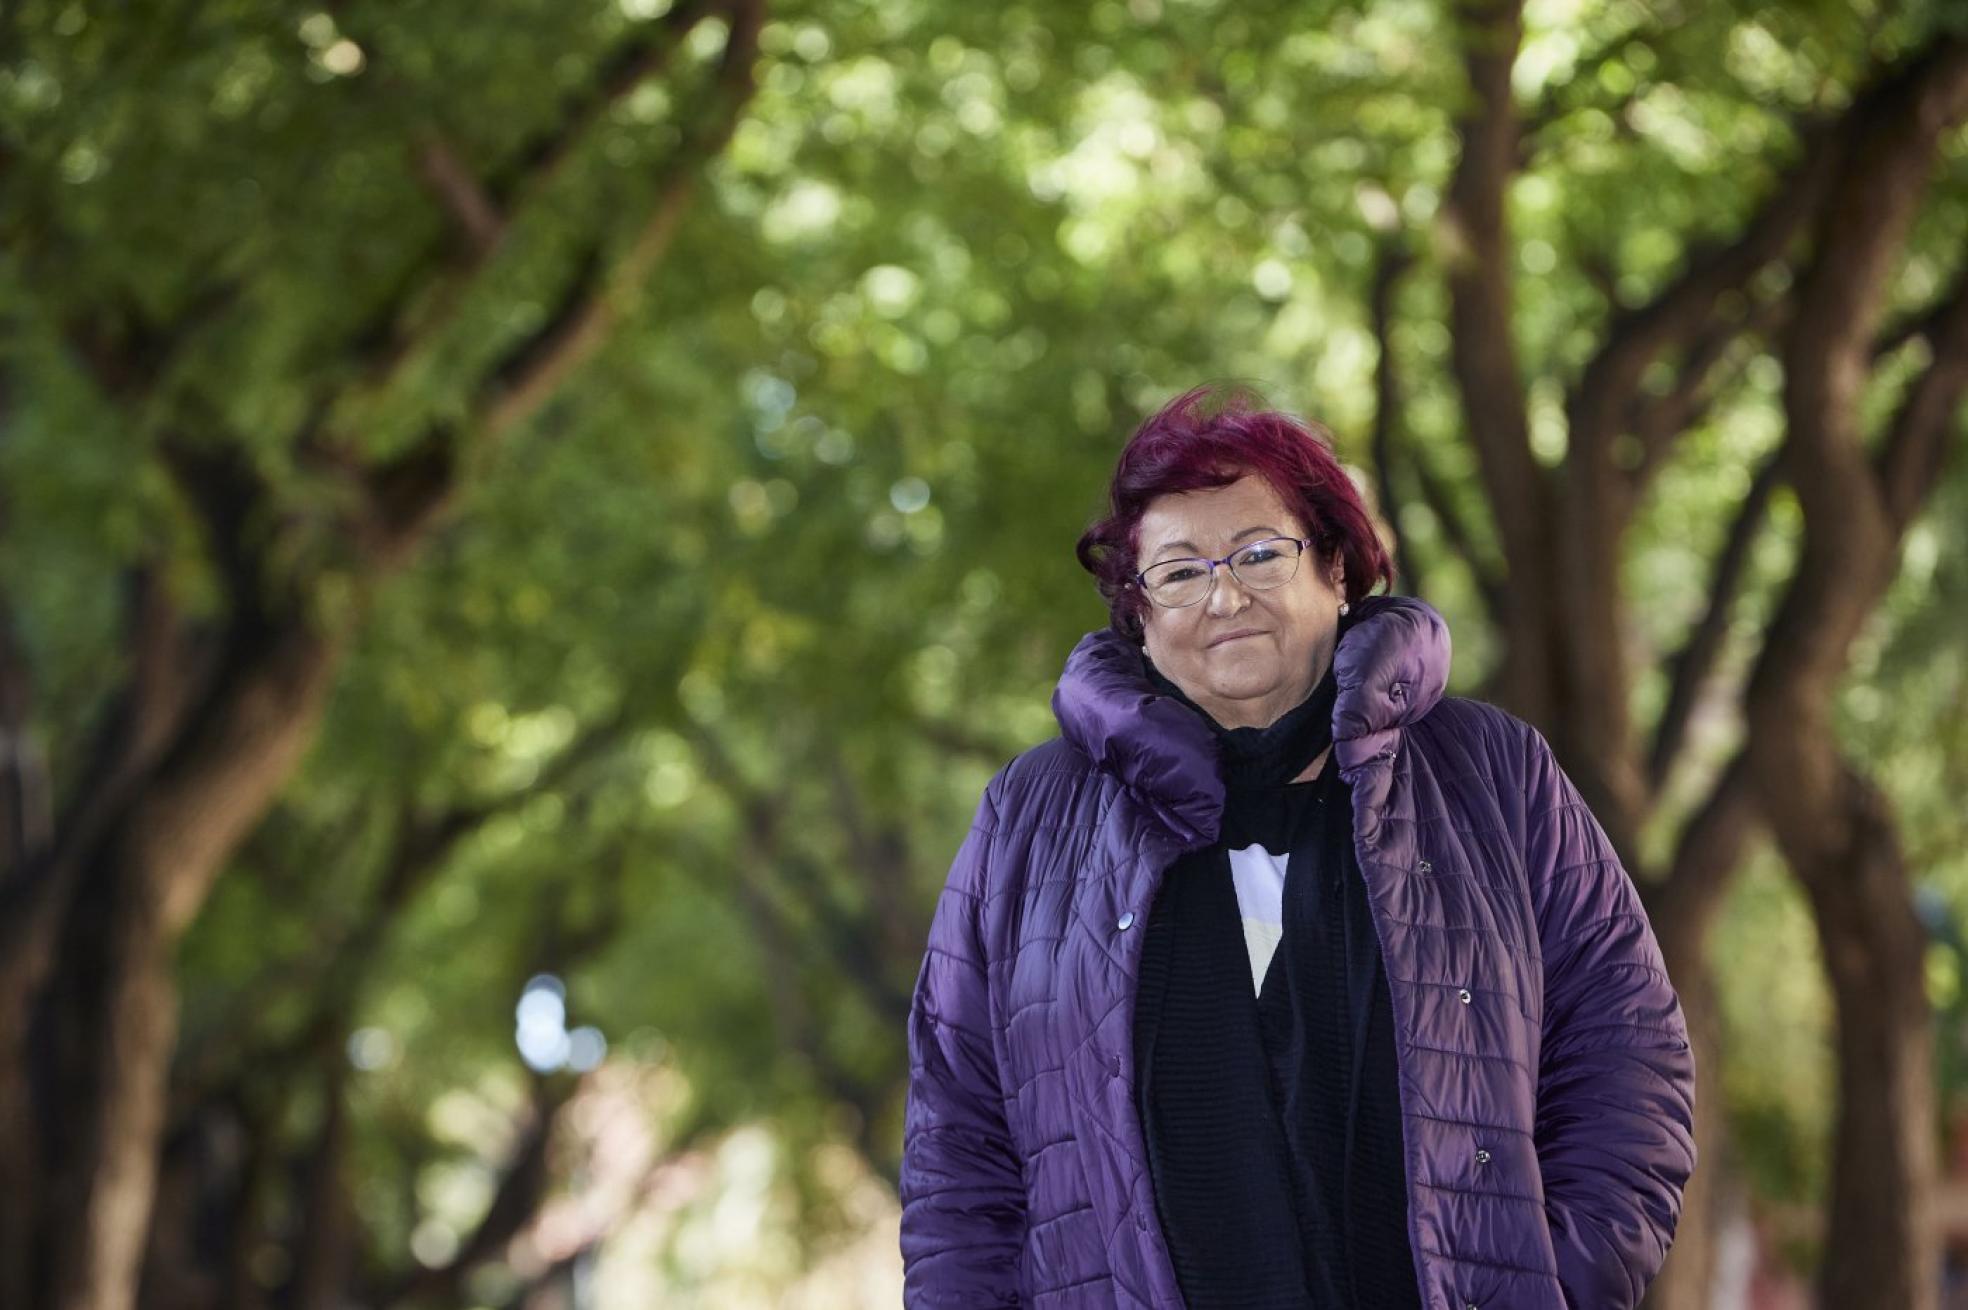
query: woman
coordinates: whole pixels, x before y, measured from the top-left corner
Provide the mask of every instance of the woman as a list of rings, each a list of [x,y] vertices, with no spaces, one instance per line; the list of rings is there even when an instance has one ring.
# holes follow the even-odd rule
[[[1359,498],[1324,440],[1290,418],[1235,403],[1212,410],[1197,390],[1146,421],[1119,458],[1110,513],[1079,544],[1113,619],[1077,644],[1052,699],[1061,735],[1021,755],[990,781],[937,908],[912,1006],[910,1087],[901,1183],[907,1300],[911,1306],[1632,1307],[1662,1262],[1692,1168],[1693,1063],[1679,1006],[1633,884],[1538,731],[1487,703],[1445,696],[1450,640],[1439,614],[1415,599],[1367,593],[1392,573]]]

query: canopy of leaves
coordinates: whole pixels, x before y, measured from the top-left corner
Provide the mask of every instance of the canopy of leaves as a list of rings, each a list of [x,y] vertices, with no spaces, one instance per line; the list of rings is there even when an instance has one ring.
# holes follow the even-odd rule
[[[664,1131],[765,1120],[790,1143],[812,1233],[847,1221],[812,1166],[814,1144],[847,1139],[884,1172],[898,1147],[905,1003],[933,895],[985,778],[1053,728],[1046,698],[1071,643],[1106,617],[1071,553],[1131,422],[1167,395],[1208,377],[1253,379],[1277,405],[1321,418],[1369,482],[1377,347],[1367,305],[1390,249],[1420,261],[1399,286],[1389,346],[1405,383],[1405,464],[1442,478],[1486,565],[1495,553],[1450,377],[1440,203],[1455,156],[1461,77],[1447,5],[1105,0],[1087,6],[896,1],[775,5],[761,34],[757,92],[644,296],[563,393],[507,441],[472,451],[469,482],[418,560],[367,597],[340,595],[332,497],[295,443],[320,406],[374,458],[467,414],[479,378],[540,325],[566,282],[631,239],[727,38],[718,18],[692,27],[664,75],[603,106],[544,185],[529,185],[540,141],[593,105],[616,53],[667,21],[666,0],[294,6],[243,0],[114,8],[24,0],[6,17],[0,103],[3,591],[35,673],[34,723],[64,787],[86,786],[82,745],[122,667],[122,579],[134,565],[161,567],[190,611],[217,608],[222,588],[156,445],[187,425],[242,450],[281,493],[260,571],[299,576],[354,648],[307,766],[224,878],[183,948],[182,1103],[239,1089],[285,1108],[273,1149],[300,1153],[326,1116],[307,1034],[375,1035],[347,1090],[355,1126],[352,1194],[377,1269],[406,1267],[444,1167],[498,1159],[492,1144],[453,1133],[460,1091],[508,1110],[526,1098],[512,1009],[530,976],[564,977],[569,1023],[598,1026],[614,1060],[674,1068],[687,1088]],[[1641,301],[1702,244],[1732,233],[1796,152],[1800,128],[1932,28],[1938,5],[1535,4],[1514,78],[1528,158],[1508,197],[1521,261],[1517,322],[1540,460],[1563,456],[1562,390],[1620,307]],[[1959,466],[1919,528],[1841,700],[1841,731],[1893,796],[1945,941],[1934,966],[1949,1090],[1966,1092],[1962,972],[1968,482]],[[1735,1044],[1728,1091],[1752,1181],[1771,1199],[1816,1197],[1831,1101],[1808,915],[1762,877],[1743,884],[1717,945]],[[1639,722],[1665,697],[1658,665],[1696,619],[1730,513],[1779,435],[1779,368],[1757,350],[1655,483],[1622,562]],[[495,263],[456,300],[411,304],[416,352],[380,374],[372,345],[404,279],[464,241],[432,175],[433,141],[512,207]],[[1479,690],[1493,662],[1472,566],[1403,470],[1387,513],[1457,635],[1456,690]],[[1968,141],[1955,134],[1892,301],[1919,307],[1959,257],[1968,223]],[[1798,523],[1781,496],[1758,552],[1725,673],[1739,676],[1793,555]],[[450,820],[456,835],[389,901],[407,838]],[[1691,779],[1715,767],[1737,729],[1725,708],[1700,720]],[[103,377],[91,353],[105,342],[156,364],[149,379]]]

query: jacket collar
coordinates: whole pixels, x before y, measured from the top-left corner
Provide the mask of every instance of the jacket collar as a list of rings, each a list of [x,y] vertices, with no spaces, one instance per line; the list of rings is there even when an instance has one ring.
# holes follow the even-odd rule
[[[1206,846],[1217,839],[1224,799],[1214,730],[1198,712],[1157,691],[1149,679],[1140,647],[1108,627],[1084,636],[1071,652],[1051,701],[1062,735],[1144,800],[1173,835],[1188,848]],[[1334,751],[1342,779],[1353,785],[1364,772],[1393,758],[1403,727],[1427,714],[1445,693],[1451,650],[1448,627],[1437,610],[1413,596],[1369,596],[1354,604],[1356,619],[1341,637],[1333,660],[1339,690],[1333,713]]]

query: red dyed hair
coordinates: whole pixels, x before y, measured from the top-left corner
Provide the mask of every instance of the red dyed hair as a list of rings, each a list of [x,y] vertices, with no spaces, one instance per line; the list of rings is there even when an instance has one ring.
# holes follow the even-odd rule
[[[1334,454],[1332,435],[1323,425],[1259,407],[1262,400],[1248,389],[1205,385],[1176,396],[1137,428],[1121,452],[1110,487],[1110,513],[1089,527],[1076,544],[1079,561],[1095,579],[1116,631],[1140,643],[1149,602],[1136,584],[1140,521],[1149,504],[1160,496],[1225,486],[1250,473],[1265,478],[1303,525],[1322,567],[1338,555],[1344,559],[1346,599],[1357,602],[1381,582],[1392,590],[1393,569],[1360,494]]]

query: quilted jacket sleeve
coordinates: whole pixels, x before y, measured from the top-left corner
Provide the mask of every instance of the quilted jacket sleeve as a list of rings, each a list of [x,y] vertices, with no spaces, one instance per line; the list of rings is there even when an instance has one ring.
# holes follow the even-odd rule
[[[1539,733],[1527,728],[1527,863],[1544,965],[1545,985],[1535,1137],[1559,1279],[1570,1306],[1594,1310],[1634,1307],[1662,1264],[1678,1220],[1682,1192],[1695,1164],[1692,1130],[1694,1067],[1682,1013],[1636,890],[1599,824]]]
[[[935,912],[911,1008],[908,1036],[910,1072],[900,1179],[902,1252],[905,1266],[905,1304],[915,1310],[936,1307],[1009,1307],[1018,1305],[1018,1261],[1026,1227],[1026,1199],[1021,1170],[1005,1120],[987,1000],[985,955],[979,927],[995,813],[993,782],[958,853]]]

